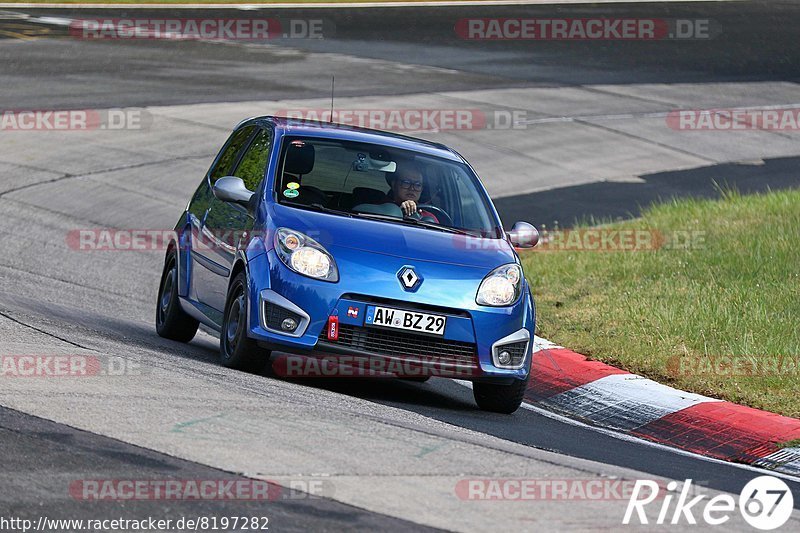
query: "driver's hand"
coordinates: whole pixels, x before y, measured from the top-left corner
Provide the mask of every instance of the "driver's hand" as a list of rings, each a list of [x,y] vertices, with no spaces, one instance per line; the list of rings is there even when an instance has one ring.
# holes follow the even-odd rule
[[[417,205],[415,201],[411,200],[406,200],[399,205],[404,216],[410,216],[417,213]]]

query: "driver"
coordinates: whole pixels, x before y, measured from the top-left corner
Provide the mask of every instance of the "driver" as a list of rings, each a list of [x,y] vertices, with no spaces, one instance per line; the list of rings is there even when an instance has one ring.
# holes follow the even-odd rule
[[[389,175],[391,189],[387,195],[389,201],[399,206],[404,216],[415,216],[429,218],[438,223],[440,222],[435,215],[423,209],[419,209],[418,206],[424,183],[424,179],[422,174],[418,167],[412,163],[398,163],[395,172]]]

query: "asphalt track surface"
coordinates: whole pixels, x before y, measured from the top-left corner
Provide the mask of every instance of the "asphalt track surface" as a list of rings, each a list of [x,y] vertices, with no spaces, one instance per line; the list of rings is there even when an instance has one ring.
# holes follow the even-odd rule
[[[299,10],[181,10],[178,18],[234,18],[263,16],[284,19],[324,19],[332,39],[276,39],[270,42],[311,52],[323,51],[389,61],[413,63],[447,70],[441,73],[424,69],[379,73],[361,64],[304,63],[275,51],[253,51],[239,46],[220,46],[214,50],[200,43],[150,41],[89,43],[74,39],[50,39],[31,45],[3,49],[4,72],[0,105],[27,108],[106,107],[297,98],[328,97],[331,73],[337,75],[336,93],[341,97],[519,86],[563,87],[572,85],[733,81],[800,81],[796,23],[800,12],[798,2],[779,1],[589,6],[488,6],[484,7]],[[463,18],[574,18],[590,16],[705,20],[720,33],[711,39],[676,41],[464,41],[454,31],[455,22]],[[165,10],[122,10],[112,16],[110,10],[23,10],[27,13],[76,18],[106,18],[110,17],[165,18]]]
[[[0,350],[4,354],[90,354],[136,362],[142,373],[85,380],[4,380],[0,396],[0,438],[4,460],[0,488],[0,516],[78,518],[267,514],[275,530],[403,529],[433,527],[468,530],[497,524],[527,530],[544,524],[561,529],[611,528],[620,523],[625,502],[546,502],[542,505],[458,501],[452,489],[458,480],[471,477],[586,478],[597,477],[693,479],[706,488],[737,494],[756,472],[610,436],[523,408],[510,417],[479,412],[467,387],[437,378],[424,385],[395,381],[285,381],[266,376],[232,372],[216,366],[217,341],[203,332],[186,347],[156,337],[151,320],[162,254],[86,254],[67,249],[64,236],[70,230],[87,227],[167,227],[178,214],[226,130],[196,122],[197,131],[215,138],[190,150],[168,133],[152,132],[152,145],[105,143],[101,136],[81,137],[2,133],[0,192]],[[583,16],[593,8],[579,6],[448,9],[330,10],[320,15],[335,24],[335,37],[321,41],[273,42],[269,48],[153,41],[92,43],[63,37],[51,26],[26,22],[22,35],[42,34],[35,41],[12,37],[0,41],[0,109],[215,105],[256,100],[323,99],[329,94],[329,73],[336,72],[338,97],[407,96],[452,91],[571,88],[588,85],[691,84],[712,87],[724,101],[736,103],[738,84],[757,83],[780,88],[780,102],[799,102],[800,50],[797,46],[799,5],[793,1],[678,5],[602,6],[603,16],[709,18],[726,30],[712,41],[643,43],[466,43],[452,37],[453,19],[469,16]],[[746,190],[797,186],[800,148],[751,166],[731,161],[666,171],[648,179],[646,188],[605,181],[577,184],[554,180],[550,188],[522,195],[503,195],[497,202],[506,221],[537,206],[542,221],[593,216],[629,216],[649,200],[671,194],[714,195],[711,178],[724,175]],[[219,479],[239,475],[285,482],[321,478],[333,488],[317,498],[295,498],[261,504],[237,502],[83,502],[71,497],[66,487],[75,479]],[[316,17],[308,10],[280,11],[279,18]],[[23,11],[33,15],[76,16],[75,11]],[[796,508],[800,508],[800,483],[790,480]],[[251,11],[214,12],[214,16],[251,16]],[[180,12],[181,19],[207,15],[202,12]],[[163,156],[163,166],[153,165],[154,154]]]

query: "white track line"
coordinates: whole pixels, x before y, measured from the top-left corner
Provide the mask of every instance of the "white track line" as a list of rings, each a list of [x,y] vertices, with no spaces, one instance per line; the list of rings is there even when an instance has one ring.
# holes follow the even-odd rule
[[[778,104],[724,107],[718,107],[703,109],[676,109],[669,111],[634,113],[608,114],[565,116],[541,118],[517,121],[516,124],[525,124],[525,125],[569,122],[588,121],[602,121],[627,120],[641,118],[665,118],[675,113],[682,111],[697,111],[701,113],[710,115],[731,112],[764,111],[786,109],[796,109],[800,108],[800,103],[792,102],[793,103]]]
[[[582,417],[604,427],[625,431],[629,431],[639,428],[683,409],[705,402],[719,402],[719,400],[673,388],[635,374],[612,374],[552,396],[539,402],[541,406],[559,412],[580,412]]]
[[[565,424],[597,432],[620,440],[650,447],[663,451],[685,456],[716,464],[730,466],[745,470],[762,475],[768,474],[773,476],[800,483],[800,478],[787,474],[740,463],[735,463],[709,457],[677,448],[639,438],[628,434],[586,424],[562,415],[557,414],[524,401],[520,407]],[[471,389],[473,384],[469,381],[453,380],[457,383]]]

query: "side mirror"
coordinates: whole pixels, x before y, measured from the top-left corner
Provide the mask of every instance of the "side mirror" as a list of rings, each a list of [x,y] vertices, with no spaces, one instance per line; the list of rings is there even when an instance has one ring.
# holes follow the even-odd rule
[[[519,248],[533,248],[539,243],[539,232],[534,226],[526,222],[518,221],[507,234],[509,240],[514,247]]]
[[[255,193],[247,189],[242,179],[232,176],[225,176],[217,180],[214,185],[212,190],[215,197],[224,202],[236,203],[248,207],[252,198]]]

